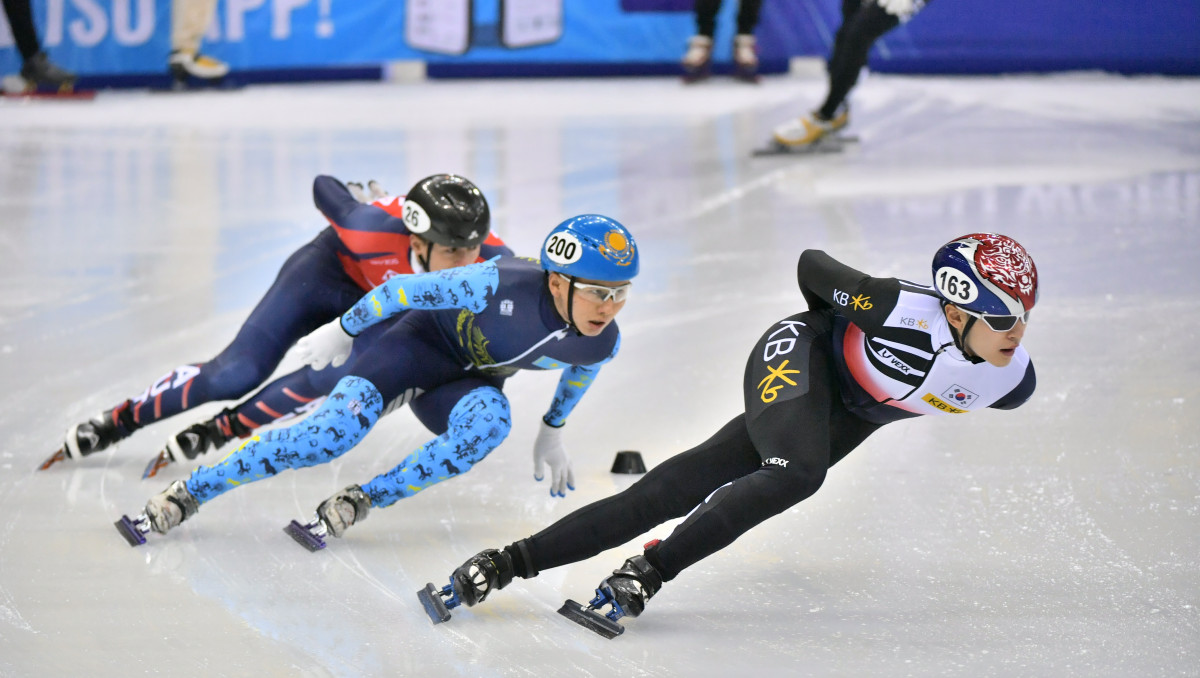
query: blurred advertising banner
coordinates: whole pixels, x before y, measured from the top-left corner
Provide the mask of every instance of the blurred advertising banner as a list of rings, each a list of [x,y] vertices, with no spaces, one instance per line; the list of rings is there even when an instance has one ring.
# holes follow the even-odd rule
[[[220,0],[201,50],[230,63],[235,70],[324,68],[413,60],[426,61],[433,76],[439,67],[460,75],[569,75],[671,72],[696,28],[690,0]],[[1080,3],[1069,0],[937,0],[876,44],[870,66],[879,71],[984,73],[1092,68],[1129,72],[1200,73],[1200,3],[1195,0],[1148,0],[1138,3]],[[164,72],[170,33],[171,0],[33,0],[34,16],[43,46],[56,62],[83,75]],[[790,56],[826,56],[841,21],[841,0],[764,0],[758,30],[759,50],[766,72],[784,70]],[[729,60],[737,1],[726,0],[717,19],[716,60]],[[0,18],[0,72],[16,72],[21,63],[6,21]]]

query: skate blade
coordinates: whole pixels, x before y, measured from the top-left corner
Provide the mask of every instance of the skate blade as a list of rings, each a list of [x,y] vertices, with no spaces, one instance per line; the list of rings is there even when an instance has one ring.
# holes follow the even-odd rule
[[[294,520],[292,520],[289,525],[282,529],[298,543],[303,546],[311,552],[315,552],[326,548],[326,542],[318,536],[310,532],[307,525],[301,524]]]
[[[842,152],[847,145],[858,142],[859,138],[855,136],[835,136],[824,137],[813,143],[801,146],[787,146],[773,140],[766,146],[755,150],[751,153],[754,157],[775,156],[797,156],[836,153]]]
[[[115,522],[114,525],[121,534],[132,547],[136,547],[146,543],[145,537],[128,516],[123,515],[121,519]]]
[[[448,621],[451,617],[449,610],[441,599],[441,591],[435,587],[433,583],[427,583],[424,589],[417,591],[418,598],[434,625]]]
[[[602,615],[592,609],[569,598],[557,612],[574,622],[606,638],[611,639],[623,633],[624,627]]]
[[[90,101],[95,99],[96,93],[92,91],[34,91],[18,93],[3,92],[4,98],[17,99],[59,100],[62,101]]]
[[[17,75],[5,76],[2,82],[3,95],[8,98],[27,98],[81,100],[90,100],[95,98],[95,91],[74,90],[74,83],[65,83],[61,86],[41,85],[30,83]]]
[[[167,450],[163,450],[149,462],[144,471],[142,479],[146,479],[156,476],[159,471],[171,464],[173,460]]]
[[[65,447],[59,449],[41,464],[38,469],[42,471],[46,470],[56,463],[65,461],[69,458]]]

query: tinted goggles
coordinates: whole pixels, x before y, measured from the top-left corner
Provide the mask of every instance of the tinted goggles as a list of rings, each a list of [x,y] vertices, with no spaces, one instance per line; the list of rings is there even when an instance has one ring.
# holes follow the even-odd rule
[[[961,307],[957,307],[962,311],[967,314],[983,321],[992,331],[999,332],[1006,332],[1012,330],[1019,319],[1023,324],[1028,324],[1031,311],[1026,311],[1019,315],[992,315],[984,313],[976,313]]]
[[[573,286],[581,296],[594,303],[601,304],[611,299],[616,303],[623,303],[628,297],[633,283],[627,283],[617,286],[608,286],[576,282],[572,282]]]

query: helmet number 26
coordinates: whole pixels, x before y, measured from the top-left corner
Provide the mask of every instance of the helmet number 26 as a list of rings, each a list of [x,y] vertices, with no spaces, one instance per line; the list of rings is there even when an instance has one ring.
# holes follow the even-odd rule
[[[961,272],[951,267],[942,267],[935,276],[935,281],[939,290],[946,299],[956,303],[969,303],[978,298],[978,291],[973,281]]]

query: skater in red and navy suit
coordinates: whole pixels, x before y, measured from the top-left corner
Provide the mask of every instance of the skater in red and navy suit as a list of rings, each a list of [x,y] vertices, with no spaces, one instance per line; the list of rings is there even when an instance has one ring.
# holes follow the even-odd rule
[[[43,464],[43,470],[58,461],[83,457],[105,449],[139,429],[205,403],[239,399],[264,383],[296,341],[337,317],[370,290],[395,275],[437,271],[513,254],[490,230],[490,212],[483,194],[469,179],[441,173],[421,180],[404,196],[390,196],[371,181],[369,197],[358,184],[345,185],[331,176],[317,176],[313,186],[314,202],[330,224],[311,241],[292,254],[228,347],[207,362],[182,365],[158,378],[142,392],[69,429],[61,449]],[[214,432],[225,439],[247,435],[251,429],[278,418],[279,412],[243,410],[234,414],[230,409],[217,416]],[[297,394],[288,411],[311,398]],[[225,440],[205,439],[205,448]]]

